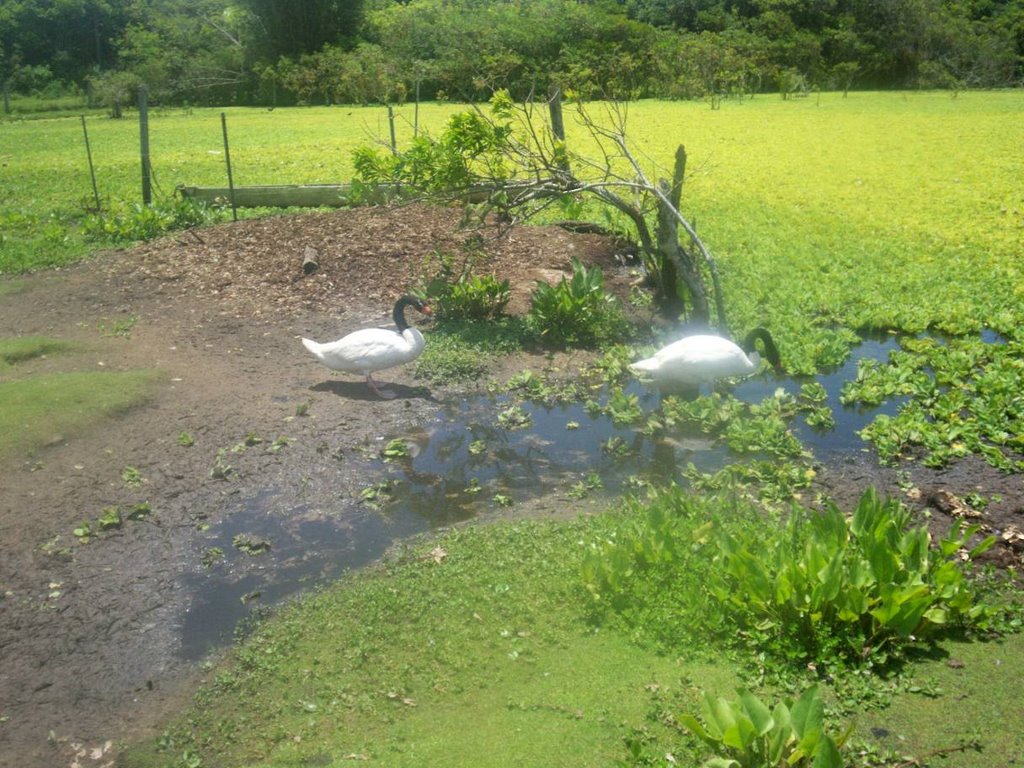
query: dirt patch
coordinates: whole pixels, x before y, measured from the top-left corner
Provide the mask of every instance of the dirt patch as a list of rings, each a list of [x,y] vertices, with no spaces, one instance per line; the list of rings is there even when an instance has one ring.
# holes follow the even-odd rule
[[[204,669],[182,652],[192,604],[184,580],[203,572],[201,532],[268,488],[276,488],[282,504],[343,516],[356,510],[358,492],[368,483],[357,462],[345,461],[376,439],[434,418],[442,403],[458,401],[468,390],[416,382],[408,366],[380,375],[400,395],[395,401],[379,401],[356,377],[332,376],[308,356],[297,337],[331,338],[353,328],[389,324],[392,301],[418,280],[437,250],[460,254],[467,241],[482,254],[475,270],[511,280],[514,311],[524,311],[534,280],[566,273],[573,256],[605,268],[608,287],[623,296],[633,279],[612,239],[550,228],[460,231],[460,210],[412,206],[400,209],[360,209],[237,222],[175,236],[128,251],[103,253],[76,267],[19,278],[23,288],[0,299],[0,324],[4,335],[48,335],[80,343],[84,351],[58,363],[89,370],[159,369],[164,379],[150,403],[83,435],[56,435],[38,454],[5,462],[0,503],[0,766],[102,765],[112,760],[118,741],[143,736],[192,692]],[[921,489],[918,505],[950,503],[944,494],[1002,496],[985,509],[980,521],[1003,534],[1019,523],[1023,509],[1019,481],[966,461],[943,473],[914,469],[911,478],[878,468],[869,456],[821,469],[821,488],[845,507],[869,484],[899,494],[909,485]],[[82,544],[72,533],[78,524],[115,505],[127,509],[145,501],[152,513]],[[319,255],[319,270],[304,276],[301,260],[310,247]],[[998,551],[1004,560],[1019,559],[1019,545],[1010,541]],[[219,456],[232,467],[228,479],[211,474]],[[142,484],[129,486],[122,476],[126,467],[136,469]],[[528,364],[517,358],[505,362],[511,372]],[[308,416],[296,416],[298,405],[311,403]],[[237,452],[231,450],[255,436],[259,441]],[[55,359],[30,364],[55,367]],[[183,446],[183,432],[195,442]]]

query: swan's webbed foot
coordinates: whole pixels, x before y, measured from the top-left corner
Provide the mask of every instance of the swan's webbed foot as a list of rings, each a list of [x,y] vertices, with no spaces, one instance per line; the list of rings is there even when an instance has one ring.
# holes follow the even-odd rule
[[[396,397],[396,393],[388,390],[380,390],[370,374],[367,374],[366,381],[371,388],[380,398],[388,400]]]

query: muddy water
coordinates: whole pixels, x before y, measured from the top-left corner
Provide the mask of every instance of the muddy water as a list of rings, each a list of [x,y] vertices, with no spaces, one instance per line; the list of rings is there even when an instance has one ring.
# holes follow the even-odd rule
[[[518,404],[526,417],[521,428],[511,429],[499,422],[499,415],[517,402],[509,396],[479,396],[444,405],[433,421],[413,430],[380,438],[380,445],[361,459],[366,475],[379,490],[368,500],[340,498],[332,509],[294,503],[294,493],[269,487],[253,498],[238,500],[226,509],[222,522],[203,533],[202,545],[210,566],[187,576],[186,588],[192,595],[192,604],[183,621],[181,654],[191,660],[232,639],[234,630],[259,606],[269,605],[304,588],[329,582],[380,557],[393,543],[409,536],[477,517],[502,514],[546,496],[570,508],[580,496],[611,496],[621,493],[633,477],[658,482],[680,479],[681,469],[691,462],[703,471],[714,471],[729,461],[726,448],[699,434],[678,434],[656,441],[614,424],[607,416],[590,414],[579,404],[548,405],[526,402]],[[791,426],[801,441],[820,461],[866,448],[856,433],[880,413],[896,413],[898,401],[873,409],[843,406],[838,400],[843,383],[854,378],[860,359],[886,360],[896,340],[865,340],[842,367],[816,377],[826,390],[837,427],[824,431],[811,428],[798,417]],[[780,387],[796,395],[802,382],[764,374],[738,384],[732,394],[747,402],[759,402]],[[403,439],[410,455],[385,461],[378,455],[389,439]],[[626,391],[639,397],[645,410],[657,408],[659,395],[634,382]]]

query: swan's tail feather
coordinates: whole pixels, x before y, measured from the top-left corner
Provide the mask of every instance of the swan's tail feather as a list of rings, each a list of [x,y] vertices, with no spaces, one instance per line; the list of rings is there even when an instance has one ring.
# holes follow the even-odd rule
[[[307,338],[302,338],[301,340],[306,349],[319,358],[322,358],[323,354],[320,343]]]
[[[653,358],[647,358],[633,363],[628,366],[630,370],[637,374],[652,374],[658,367],[658,362]]]

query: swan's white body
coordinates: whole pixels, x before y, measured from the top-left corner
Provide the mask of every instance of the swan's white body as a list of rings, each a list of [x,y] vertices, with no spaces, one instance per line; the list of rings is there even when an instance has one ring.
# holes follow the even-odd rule
[[[725,377],[745,376],[757,372],[761,359],[758,351],[745,352],[740,346],[725,338],[713,335],[695,335],[685,337],[661,349],[652,356],[629,365],[634,372],[651,379],[656,383],[665,384],[699,385]]]
[[[333,342],[321,343],[302,337],[302,344],[326,366],[332,370],[365,375],[367,383],[379,396],[387,398],[394,396],[378,389],[372,377],[373,373],[413,361],[423,352],[425,339],[419,330],[406,324],[403,312],[405,306],[411,304],[427,315],[431,311],[421,302],[402,299],[395,305],[394,316],[399,330],[372,328],[355,331]]]
[[[355,331],[334,342],[320,343],[306,338],[302,339],[302,344],[325,365],[332,370],[366,375],[413,361],[422,353],[425,343],[424,338],[418,329],[409,327],[402,334],[392,330],[375,328]]]

